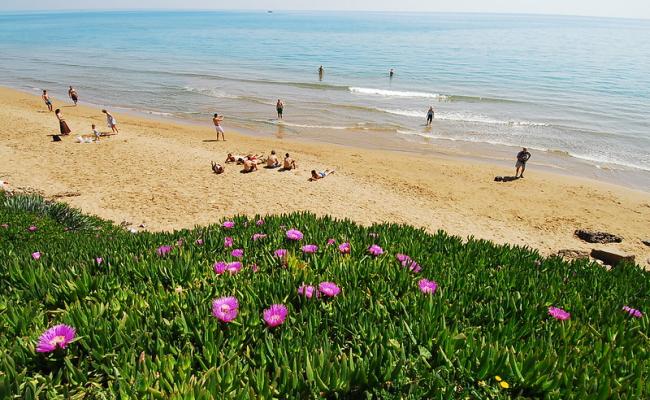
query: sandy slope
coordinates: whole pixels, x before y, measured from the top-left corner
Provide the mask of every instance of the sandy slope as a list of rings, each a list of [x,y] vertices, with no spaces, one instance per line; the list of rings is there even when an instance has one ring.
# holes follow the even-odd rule
[[[71,136],[56,144],[46,135],[58,132],[58,124],[53,114],[47,112],[39,97],[0,87],[0,179],[8,180],[14,188],[36,188],[49,197],[56,197],[88,212],[119,222],[126,220],[137,225],[145,221],[148,229],[165,230],[215,222],[222,217],[237,214],[264,214],[308,210],[341,218],[347,217],[365,224],[386,221],[422,226],[431,231],[443,229],[455,235],[477,237],[537,248],[546,253],[565,248],[592,248],[572,236],[577,227],[605,230],[625,237],[623,244],[604,246],[636,254],[640,264],[646,265],[650,250],[639,241],[650,238],[650,194],[587,180],[557,176],[530,170],[524,180],[508,183],[494,183],[492,177],[513,173],[501,167],[398,153],[292,141],[285,139],[247,137],[227,130],[227,142],[214,142],[214,133],[207,120],[205,127],[186,126],[117,114],[121,134],[92,144],[76,144]],[[210,171],[210,160],[223,162],[228,151],[239,153],[256,152],[267,154],[272,148],[282,155],[288,151],[298,160],[299,170],[287,172],[261,169],[253,174],[240,174],[238,166],[228,166],[225,174],[218,176]],[[74,134],[89,134],[93,122],[106,131],[105,120],[99,110],[88,107],[69,107],[69,103],[55,100],[55,107],[60,106]],[[309,170],[336,167],[337,173],[319,182],[308,183]]]

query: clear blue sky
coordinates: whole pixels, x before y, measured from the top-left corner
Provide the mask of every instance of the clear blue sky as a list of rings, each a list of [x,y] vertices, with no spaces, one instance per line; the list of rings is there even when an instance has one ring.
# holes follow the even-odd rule
[[[286,10],[356,10],[464,12],[523,13],[561,14],[639,18],[650,19],[650,0],[391,0],[325,0],[316,2],[303,0],[131,0],[0,0],[0,10],[22,10],[101,9],[259,9]]]

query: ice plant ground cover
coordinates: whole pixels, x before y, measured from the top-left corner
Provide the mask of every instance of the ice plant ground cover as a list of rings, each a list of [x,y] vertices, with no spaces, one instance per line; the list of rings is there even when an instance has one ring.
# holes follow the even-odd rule
[[[261,216],[234,217],[230,228],[217,221],[212,226],[168,233],[132,233],[58,205],[40,206],[36,200],[7,199],[0,195],[0,237],[0,398],[233,398],[240,399],[271,398],[491,399],[524,398],[579,399],[650,399],[650,275],[635,265],[624,265],[609,271],[583,261],[568,263],[556,258],[543,258],[532,250],[446,236],[443,232],[432,235],[408,226],[376,225],[368,228],[307,214],[264,216],[264,225],[255,223]],[[49,352],[36,351],[42,334],[62,323],[75,330],[74,340]],[[298,289],[303,285],[318,285],[329,281],[341,290],[334,296],[305,297]],[[237,273],[215,274],[214,263],[242,262]],[[224,244],[225,236],[233,237],[234,247],[243,249],[243,258],[235,258]],[[396,254],[405,254],[422,269],[417,273],[402,265]],[[286,318],[263,314],[274,304],[286,306]],[[561,321],[548,314],[551,306],[567,311],[571,318]],[[286,230],[297,229],[305,236],[301,242],[286,238]],[[419,281],[436,282],[434,293],[422,293]],[[350,254],[341,253],[336,245],[327,246],[328,240],[349,244]],[[303,253],[305,242],[320,246],[316,254]],[[384,253],[374,257],[367,250],[375,243]],[[156,253],[161,246],[172,247],[163,258]],[[284,322],[272,328],[267,325],[270,317]],[[251,239],[256,232],[268,235],[263,241]],[[283,257],[274,256],[276,249],[287,249]]]

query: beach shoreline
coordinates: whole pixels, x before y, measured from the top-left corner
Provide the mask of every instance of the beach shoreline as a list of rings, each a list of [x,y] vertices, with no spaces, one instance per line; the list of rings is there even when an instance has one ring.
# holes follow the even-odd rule
[[[74,134],[55,144],[47,135],[58,132],[54,114],[47,112],[39,97],[12,89],[0,88],[0,124],[11,128],[3,133],[0,155],[4,161],[0,178],[10,182],[13,188],[33,188],[49,198],[56,198],[88,212],[117,222],[128,221],[137,227],[141,223],[151,230],[172,230],[213,223],[221,218],[238,214],[259,215],[301,211],[350,219],[366,225],[383,222],[404,223],[434,231],[440,229],[462,237],[469,236],[534,248],[547,255],[565,248],[587,250],[595,247],[617,250],[635,254],[640,265],[646,265],[650,249],[641,243],[650,225],[650,193],[589,179],[551,172],[552,168],[542,167],[539,158],[531,160],[524,180],[505,183],[492,182],[495,175],[514,175],[514,153],[508,161],[506,153],[497,161],[474,156],[466,147],[458,151],[435,148],[417,153],[418,143],[406,150],[392,148],[387,142],[374,148],[356,146],[354,135],[346,132],[348,138],[329,137],[326,144],[313,137],[299,137],[291,134],[254,136],[234,132],[225,116],[226,142],[214,142],[215,133],[207,119],[204,125],[148,118],[116,112],[121,134],[90,144],[74,144],[74,137],[81,132],[89,136],[91,122],[106,131],[104,119],[98,108],[85,106],[71,107],[67,99],[61,108]],[[299,170],[280,173],[262,168],[253,174],[239,174],[240,168],[228,165],[224,175],[214,175],[210,170],[210,161],[223,162],[227,153],[268,153],[272,148],[281,155],[288,151],[298,161]],[[603,246],[584,243],[572,236],[575,229],[593,229],[609,231],[624,237],[623,243]],[[310,169],[337,168],[336,174],[318,182],[308,182]],[[55,108],[63,102],[55,98]]]

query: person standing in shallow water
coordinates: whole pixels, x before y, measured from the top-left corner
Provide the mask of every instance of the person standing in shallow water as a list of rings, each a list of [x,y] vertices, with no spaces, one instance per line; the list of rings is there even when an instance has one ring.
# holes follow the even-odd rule
[[[434,110],[432,106],[431,105],[427,113],[427,126],[431,126],[433,118],[434,118]]]
[[[389,77],[392,79],[394,75],[394,70],[392,67],[389,72]]]
[[[219,139],[219,134],[221,134],[223,141],[225,141],[225,137],[223,127],[219,124],[224,120],[223,116],[219,116],[218,113],[215,113],[212,120],[217,134],[217,142]]]
[[[524,178],[523,174],[525,170],[526,166],[526,162],[530,159],[531,155],[527,150],[528,149],[524,147],[517,155],[516,170],[515,178]]]
[[[319,80],[322,81],[324,72],[324,69],[322,65],[321,65],[318,70],[319,76]]]
[[[279,99],[278,99],[276,104],[276,108],[277,114],[278,119],[283,119],[283,110],[284,106],[283,102]]]
[[[51,101],[47,92],[47,90],[43,90],[42,98],[48,109],[51,113],[53,110],[53,106]]]
[[[60,128],[60,134],[63,135],[69,135],[71,132],[71,130],[63,117],[60,109],[56,109],[55,114],[59,122]]]
[[[72,100],[75,106],[77,105],[78,100],[78,96],[76,91],[71,85],[69,88],[68,94],[69,96]]]

